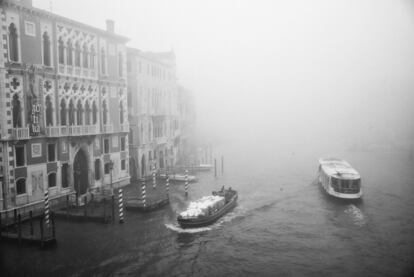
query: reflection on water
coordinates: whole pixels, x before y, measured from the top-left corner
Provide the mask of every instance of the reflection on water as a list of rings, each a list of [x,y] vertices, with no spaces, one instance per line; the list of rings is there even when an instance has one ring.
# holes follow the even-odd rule
[[[414,244],[414,205],[412,201],[414,182],[413,164],[406,153],[341,153],[337,155],[350,161],[362,175],[364,194],[362,201],[342,201],[327,195],[316,181],[317,160],[320,156],[318,152],[285,151],[248,153],[237,151],[240,147],[221,149],[226,159],[225,173],[215,178],[212,173],[201,173],[199,183],[190,184],[190,194],[188,200],[184,196],[184,186],[178,183],[170,187],[171,203],[168,208],[148,214],[126,212],[126,223],[105,225],[58,222],[57,229],[58,243],[57,248],[42,252],[36,248],[20,248],[10,245],[1,245],[2,275],[10,276],[14,274],[88,276],[126,275],[141,276],[178,276],[183,275],[200,276],[303,275],[318,275],[322,272],[327,275],[392,276],[407,274],[412,269]],[[236,208],[211,226],[194,229],[181,229],[176,221],[177,214],[187,206],[189,202],[208,194],[224,185],[231,186],[239,191],[239,202]]]

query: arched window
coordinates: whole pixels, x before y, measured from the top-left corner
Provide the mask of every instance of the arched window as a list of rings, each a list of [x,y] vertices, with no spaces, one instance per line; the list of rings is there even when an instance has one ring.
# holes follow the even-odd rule
[[[9,29],[9,57],[11,61],[13,61],[18,62],[19,58],[18,47],[18,39],[17,30],[14,24],[15,23],[11,23],[8,29]]]
[[[58,48],[59,60],[59,64],[64,64],[64,43],[61,37],[60,36],[58,43]]]
[[[119,77],[122,77],[123,75],[123,57],[121,52],[119,52],[119,56],[118,60],[119,66],[118,64],[119,73]]]
[[[83,47],[83,66],[84,68],[88,68],[89,54],[87,44],[85,43]]]
[[[96,123],[97,125],[97,107],[95,102],[93,102],[92,111],[92,116],[94,126]]]
[[[119,110],[120,116],[119,114],[120,118],[120,123],[123,124],[124,122],[124,112],[123,103],[121,100]]]
[[[51,60],[50,41],[49,36],[46,31],[45,33],[44,31],[43,38],[43,64],[46,66],[51,66]]]
[[[73,65],[73,46],[71,41],[69,38],[67,45],[68,43],[67,52],[67,64],[71,66]]]
[[[46,126],[52,126],[53,124],[53,105],[50,96],[48,96],[50,95],[46,96],[45,105],[46,103]]]
[[[75,66],[80,67],[80,61],[81,51],[80,46],[78,42],[76,42],[75,49]]]
[[[83,109],[82,105],[81,100],[78,100],[77,109],[77,125],[82,125],[83,113]]]
[[[13,119],[13,127],[15,128],[22,127],[22,123],[21,110],[22,109],[20,99],[19,101],[19,97],[16,93],[13,97],[12,103]]]
[[[102,74],[106,74],[106,55],[105,50],[103,47],[101,50],[101,70]]]
[[[91,46],[90,57],[90,68],[94,69],[95,67],[95,50],[94,46]]]
[[[70,100],[69,107],[69,125],[75,125],[75,108],[72,100]]]
[[[67,113],[66,108],[66,103],[64,99],[61,100],[60,109],[60,116],[61,126],[65,126],[67,125],[67,121],[66,114]]]
[[[103,114],[103,124],[106,125],[108,120],[108,114],[107,116],[108,111],[106,102],[104,99],[102,108]]]
[[[17,195],[18,195],[26,193],[26,180],[23,178],[21,178],[16,181],[16,191]]]
[[[90,102],[86,101],[85,108],[85,125],[90,125],[90,121],[91,109],[89,105],[89,103]]]
[[[101,165],[100,159],[96,159],[95,162],[95,180],[99,180],[100,178],[100,170],[101,166],[100,163]]]
[[[54,173],[50,173],[48,176],[48,184],[49,188],[51,187],[55,187],[56,185],[56,173],[52,172]]]
[[[62,188],[67,188],[69,185],[69,165],[67,163],[63,163],[61,169],[61,184]]]

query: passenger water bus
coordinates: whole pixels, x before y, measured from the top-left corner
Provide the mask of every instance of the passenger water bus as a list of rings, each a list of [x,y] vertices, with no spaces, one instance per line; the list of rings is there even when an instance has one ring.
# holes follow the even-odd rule
[[[362,194],[361,183],[361,179],[360,175],[349,163],[344,160],[332,158],[326,159],[319,159],[319,181],[324,189],[328,194],[338,198],[347,199],[357,199],[361,198]]]
[[[224,189],[224,185],[220,191],[213,191],[212,196],[206,196],[194,202],[191,202],[189,206],[185,211],[181,212],[177,218],[179,225],[183,228],[194,228],[206,226],[211,224],[230,211],[235,207],[237,203],[238,195],[237,191],[230,189]]]

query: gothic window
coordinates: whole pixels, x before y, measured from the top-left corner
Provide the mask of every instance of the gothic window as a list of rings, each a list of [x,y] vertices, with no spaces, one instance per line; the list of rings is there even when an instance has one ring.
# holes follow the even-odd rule
[[[89,54],[88,49],[86,44],[84,44],[83,49],[83,66],[84,68],[88,68],[88,66]]]
[[[50,173],[48,176],[48,183],[49,187],[55,187],[56,185],[56,173],[52,172],[54,173]]]
[[[17,180],[16,185],[16,191],[17,195],[24,194],[26,193],[26,180],[23,178],[21,178]]]
[[[64,99],[62,99],[60,106],[60,112],[61,126],[65,126],[67,125],[66,112],[67,114],[66,107],[66,103]]]
[[[75,108],[72,100],[70,100],[69,107],[69,125],[75,125]]]
[[[94,69],[95,67],[95,50],[94,46],[91,47],[90,58],[90,68]]]
[[[123,124],[124,122],[124,112],[123,103],[121,100],[120,105],[119,111],[120,113],[120,124]]]
[[[102,74],[104,74],[105,76],[106,72],[106,57],[105,50],[103,47],[101,50],[101,70]]]
[[[8,29],[9,29],[9,57],[11,61],[15,61],[16,63],[19,59],[18,46],[18,39],[17,30],[14,24],[15,23],[11,23]]]
[[[118,64],[119,73],[119,77],[122,77],[123,75],[123,57],[121,52],[120,51],[118,60],[119,66]]]
[[[79,100],[77,106],[77,125],[82,125],[83,113],[83,108],[81,102],[81,100]]]
[[[52,126],[53,124],[53,105],[50,96],[46,96],[46,102],[45,100],[46,108],[46,126]]]
[[[15,128],[22,127],[22,123],[21,108],[22,110],[20,99],[19,101],[19,97],[16,93],[13,97],[12,103],[13,119],[13,127]]]
[[[62,163],[61,174],[61,180],[62,188],[67,188],[69,184],[69,167],[68,163],[64,163],[63,165]]]
[[[108,111],[106,102],[104,99],[103,104],[103,108],[102,106],[103,112],[103,124],[106,125],[107,125],[108,119],[108,113],[107,115]]]
[[[68,42],[67,53],[67,64],[71,66],[73,65],[73,46],[71,41],[69,38]]]
[[[79,43],[77,42],[75,46],[75,66],[80,67],[80,61],[81,51]]]
[[[25,146],[23,145],[16,145],[15,148],[15,166],[18,167],[25,166],[26,164]]]
[[[44,32],[43,37],[43,64],[46,66],[51,66],[51,60],[50,39],[48,34],[46,33],[48,32]]]
[[[93,102],[92,110],[92,114],[93,124],[97,124],[97,107],[95,102]]]
[[[91,109],[89,105],[89,104],[88,100],[85,105],[85,125],[90,125],[90,121]]]
[[[64,43],[61,37],[60,36],[58,43],[58,50],[59,60],[59,64],[64,64]]]

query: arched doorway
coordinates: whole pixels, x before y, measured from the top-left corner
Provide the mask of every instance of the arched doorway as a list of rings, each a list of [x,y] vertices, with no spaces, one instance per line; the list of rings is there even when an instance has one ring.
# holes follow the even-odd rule
[[[74,188],[78,195],[86,194],[87,190],[89,181],[88,180],[88,166],[87,157],[85,153],[81,148],[77,153],[74,160]]]
[[[130,158],[130,169],[131,179],[135,181],[136,180],[138,179],[137,172],[138,174],[138,169],[136,165],[135,159],[134,158]]]
[[[144,178],[145,176],[146,163],[145,160],[145,155],[146,154],[142,155],[141,164],[141,178]]]

